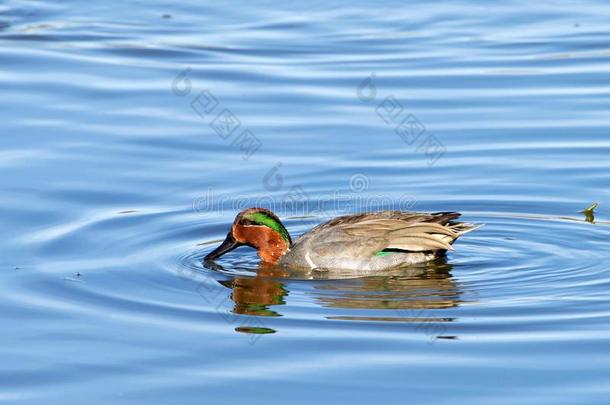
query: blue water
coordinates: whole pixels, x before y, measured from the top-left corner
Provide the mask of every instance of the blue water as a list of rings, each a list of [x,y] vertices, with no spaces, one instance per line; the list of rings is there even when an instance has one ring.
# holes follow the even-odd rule
[[[308,2],[297,6],[278,2],[121,1],[0,1],[0,188],[0,324],[0,402],[80,404],[91,400],[102,403],[353,402],[471,402],[604,403],[610,394],[610,271],[608,258],[610,190],[610,7],[602,0],[492,3],[481,1],[406,2]],[[333,216],[376,209],[462,212],[465,220],[486,225],[460,239],[446,261],[395,273],[362,278],[299,279],[259,266],[255,252],[242,247],[207,268],[200,260],[223,239],[237,211],[254,204],[274,209],[294,236]],[[595,201],[600,204],[593,219],[578,213]]]

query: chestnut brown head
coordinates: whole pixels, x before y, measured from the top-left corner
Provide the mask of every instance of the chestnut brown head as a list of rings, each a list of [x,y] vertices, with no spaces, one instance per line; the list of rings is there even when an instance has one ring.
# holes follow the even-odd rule
[[[234,221],[228,234],[224,241],[213,251],[205,257],[206,261],[216,259],[236,248],[245,245],[255,248],[262,261],[274,264],[279,260],[282,255],[288,251],[292,243],[289,233],[275,214],[269,210],[261,208],[249,208],[239,213]]]

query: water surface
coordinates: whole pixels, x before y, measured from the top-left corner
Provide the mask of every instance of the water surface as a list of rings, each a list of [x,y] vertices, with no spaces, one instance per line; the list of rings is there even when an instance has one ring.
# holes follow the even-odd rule
[[[327,401],[439,402],[446,399],[479,403],[519,401],[601,403],[610,395],[610,273],[608,258],[610,186],[610,8],[602,1],[532,3],[514,0],[493,6],[487,2],[320,2],[292,5],[266,1],[228,4],[187,1],[62,2],[9,0],[0,4],[0,119],[4,136],[0,139],[1,287],[0,401],[8,403],[79,403],[91,399],[104,403],[296,402]],[[462,212],[465,220],[486,226],[460,239],[446,260],[424,266],[370,277],[296,278],[258,264],[255,253],[243,247],[207,268],[200,261],[224,237],[237,211],[256,204],[274,209],[294,236],[333,216],[377,208]],[[594,202],[601,203],[592,222],[579,212]]]

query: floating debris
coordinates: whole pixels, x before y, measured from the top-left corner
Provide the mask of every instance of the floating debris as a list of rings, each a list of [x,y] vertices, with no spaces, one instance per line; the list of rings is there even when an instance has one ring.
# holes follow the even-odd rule
[[[69,281],[76,282],[80,282],[85,280],[82,279],[82,275],[80,272],[76,272],[73,277],[65,277],[64,280]]]
[[[256,334],[269,334],[276,333],[276,331],[270,328],[260,327],[250,327],[244,326],[242,327],[236,327],[234,331],[238,332]]]
[[[589,206],[589,207],[582,211],[579,212],[582,213],[585,215],[585,220],[590,223],[595,223],[595,210],[599,205],[598,203],[594,203]]]

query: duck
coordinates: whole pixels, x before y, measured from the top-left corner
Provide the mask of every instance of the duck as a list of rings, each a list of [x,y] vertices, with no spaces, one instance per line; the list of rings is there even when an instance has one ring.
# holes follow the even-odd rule
[[[454,249],[452,245],[461,236],[478,228],[479,225],[456,221],[462,214],[455,212],[443,212],[429,213],[386,210],[339,216],[318,225],[298,238],[293,242],[290,234],[277,215],[265,208],[254,207],[243,210],[236,217],[225,239],[219,246],[204,257],[204,262],[210,262],[241,246],[248,246],[256,249],[261,262],[286,268],[321,271],[333,269],[376,271],[424,263],[443,256]]]

